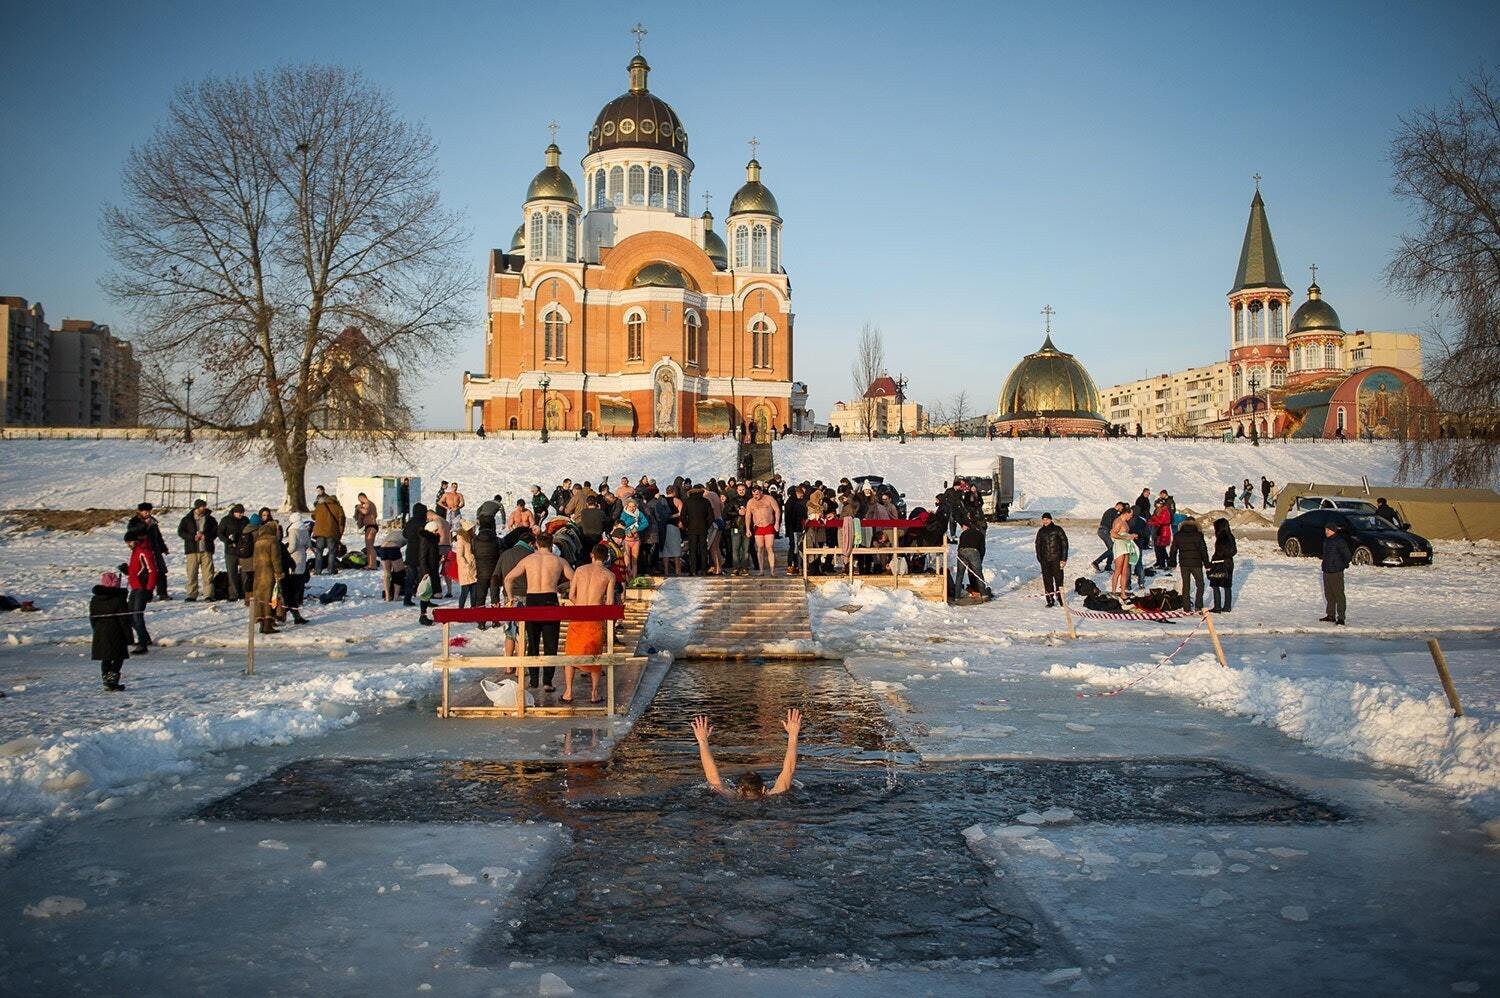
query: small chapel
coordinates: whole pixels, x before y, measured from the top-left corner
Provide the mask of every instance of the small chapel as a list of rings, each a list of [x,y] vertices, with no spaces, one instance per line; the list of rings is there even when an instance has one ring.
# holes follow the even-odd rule
[[[753,138],[744,181],[730,201],[721,236],[706,205],[699,215],[690,211],[694,164],[689,155],[689,133],[673,108],[647,85],[651,68],[639,50],[644,28],[636,26],[637,52],[627,65],[628,90],[602,106],[589,133],[577,184],[563,166],[554,126],[542,168],[529,183],[508,250],[492,249],[487,262],[488,319],[482,373],[465,374],[464,395],[470,430],[478,408],[484,431],[585,431],[606,435],[702,436],[723,434],[745,423],[756,424],[762,439],[786,426],[800,430],[809,419],[806,388],[793,380],[794,318],[788,277],[782,262],[782,221],[776,199],[763,181]]]

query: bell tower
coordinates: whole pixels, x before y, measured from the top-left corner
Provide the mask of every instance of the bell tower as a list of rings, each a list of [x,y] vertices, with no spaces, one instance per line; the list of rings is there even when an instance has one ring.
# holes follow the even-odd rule
[[[1230,318],[1231,400],[1237,400],[1251,391],[1252,379],[1258,391],[1283,387],[1286,382],[1289,354],[1287,341],[1291,293],[1282,276],[1260,189],[1260,174],[1254,176],[1256,185],[1233,286],[1227,296]]]

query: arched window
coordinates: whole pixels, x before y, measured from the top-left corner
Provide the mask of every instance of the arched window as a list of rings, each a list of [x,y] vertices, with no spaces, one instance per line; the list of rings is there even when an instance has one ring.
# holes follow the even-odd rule
[[[689,209],[689,178],[687,172],[683,171],[681,176],[680,193],[680,200],[679,202],[682,213],[686,214]]]
[[[561,312],[553,311],[547,315],[544,321],[544,359],[548,361],[565,361],[567,325],[566,319]]]
[[[773,225],[770,230],[770,270],[773,272],[780,272],[779,253],[779,226]]]
[[[606,173],[602,168],[594,174],[594,206],[601,208],[606,206],[609,202],[606,187]]]
[[[666,199],[666,207],[673,212],[679,212],[679,173],[675,170],[669,170],[667,174]]]
[[[508,419],[508,429],[513,430],[513,431],[518,429],[518,418],[513,416]]]
[[[548,211],[546,222],[546,245],[544,259],[556,260],[561,258],[563,250],[563,216],[560,211]]]
[[[577,259],[578,218],[576,213],[570,210],[567,214],[566,223],[566,260],[571,262]]]
[[[1337,408],[1336,413],[1336,425],[1338,430],[1347,432],[1346,411],[1343,406]]]
[[[696,367],[700,362],[700,348],[701,320],[696,312],[690,309],[684,312],[685,365]]]
[[[1244,395],[1242,371],[1239,366],[1232,367],[1232,397],[1237,400]]]
[[[624,203],[624,172],[622,167],[616,166],[610,169],[609,178],[609,199],[613,205],[621,207]]]
[[[544,259],[543,224],[543,217],[541,212],[533,212],[530,218],[529,234],[527,242],[527,256],[536,259]]]
[[[750,227],[746,225],[737,225],[734,229],[734,266],[739,267],[750,267]]]
[[[1269,306],[1269,338],[1274,341],[1280,341],[1282,337],[1282,310],[1280,301],[1272,300]]]
[[[751,241],[752,254],[751,259],[751,269],[763,271],[767,269],[767,227],[763,224],[756,224],[753,229]]]
[[[641,166],[631,166],[628,172],[628,201],[630,205],[635,206],[645,205],[645,169]]]
[[[632,361],[642,361],[644,352],[644,328],[645,324],[643,314],[634,311],[627,319],[627,360]]]
[[[1286,379],[1286,368],[1280,364],[1274,364],[1271,370],[1271,379],[1270,383],[1271,387],[1281,387],[1285,385]]]
[[[1324,344],[1323,359],[1323,367],[1330,369],[1335,369],[1338,365],[1337,348],[1332,342]]]
[[[585,411],[582,416],[582,428],[591,432],[594,430],[594,420],[592,411]]]
[[[654,166],[649,170],[648,193],[648,206],[659,208],[664,206],[664,177],[662,167]]]
[[[771,333],[770,326],[764,319],[754,321],[751,327],[752,351],[752,368],[767,369],[771,367]]]

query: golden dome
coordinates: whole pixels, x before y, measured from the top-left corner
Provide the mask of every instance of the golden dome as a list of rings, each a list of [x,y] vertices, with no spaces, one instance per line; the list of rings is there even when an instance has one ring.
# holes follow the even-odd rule
[[[525,235],[525,222],[518,226],[513,235],[510,247],[511,254],[516,254],[524,252],[526,244]]]
[[[687,280],[681,271],[673,265],[661,262],[647,264],[638,272],[633,282],[632,287],[662,287],[687,289],[689,286]]]
[[[728,251],[727,246],[723,240],[713,229],[713,215],[706,209],[701,217],[705,224],[704,243],[704,248],[711,261],[720,269],[726,268],[728,264]]]
[[[1049,418],[1093,419],[1104,422],[1100,400],[1094,381],[1079,361],[1072,355],[1055,349],[1049,335],[1040,350],[1025,357],[1017,364],[1005,382],[999,401],[999,420]]]
[[[560,149],[554,144],[549,144],[546,150],[546,166],[534,178],[528,188],[526,201],[545,199],[563,200],[578,204],[577,190],[571,178],[560,167]]]
[[[650,67],[638,53],[628,65],[631,84],[628,92],[612,100],[601,109],[589,134],[589,153],[618,148],[644,148],[662,150],[688,156],[688,136],[680,120],[671,106],[648,91],[646,82]]]
[[[1317,331],[1342,332],[1339,316],[1331,305],[1321,298],[1321,288],[1314,282],[1308,289],[1308,299],[1294,313],[1288,334]]]
[[[737,192],[731,201],[730,216],[743,213],[763,213],[779,217],[779,208],[773,195],[760,181],[761,165],[754,158],[746,165],[747,181]]]

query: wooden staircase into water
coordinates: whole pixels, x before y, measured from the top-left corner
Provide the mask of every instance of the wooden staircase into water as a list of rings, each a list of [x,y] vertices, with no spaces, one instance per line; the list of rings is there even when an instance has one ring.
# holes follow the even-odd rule
[[[710,577],[666,579],[651,613],[663,616],[648,626],[648,631],[661,636],[654,639],[680,657],[734,660],[760,659],[805,660],[819,657],[808,613],[806,586],[800,577]]]

